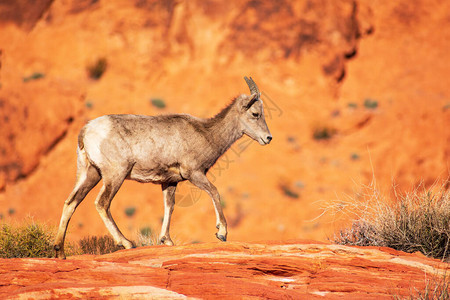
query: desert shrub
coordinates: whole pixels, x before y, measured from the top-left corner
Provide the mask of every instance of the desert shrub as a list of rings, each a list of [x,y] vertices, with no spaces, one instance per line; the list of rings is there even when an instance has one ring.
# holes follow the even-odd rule
[[[158,235],[154,233],[152,229],[150,229],[152,228],[147,226],[140,229],[140,230],[137,237],[137,245],[138,247],[145,246],[157,245],[159,241],[158,240]]]
[[[377,100],[373,100],[373,99],[368,98],[364,100],[364,107],[368,109],[376,109],[378,106],[378,102]]]
[[[147,226],[140,229],[140,234],[143,236],[148,237],[152,235],[153,233],[153,229],[152,231],[151,227]]]
[[[94,105],[92,101],[90,100],[89,100],[85,102],[85,107],[89,109],[92,109]]]
[[[98,237],[96,236],[89,236],[84,238],[79,241],[80,250],[82,254],[91,254],[100,255],[114,252],[124,248],[118,247],[112,237],[108,235]]]
[[[360,159],[360,155],[357,153],[352,153],[350,157],[351,160],[356,161]]]
[[[5,258],[43,257],[48,258],[54,257],[55,252],[53,247],[54,245],[54,239],[56,230],[46,225],[37,223],[31,220],[27,220],[22,225],[8,224],[6,223],[0,224],[0,257]],[[67,256],[80,254],[79,249],[73,244],[66,241],[65,246],[65,252]]]
[[[103,236],[91,236],[83,238],[79,242],[80,254],[88,254],[101,255],[111,253],[125,248],[117,246],[115,242],[112,237],[108,235]],[[132,243],[137,247],[156,245],[158,244],[158,236],[154,234],[152,229],[149,227],[144,227],[138,232],[137,237],[137,242]]]
[[[155,107],[162,109],[166,107],[166,105],[163,99],[157,98],[153,98],[150,100],[152,105]]]
[[[324,126],[322,127],[318,127],[313,130],[313,138],[316,140],[326,140],[331,139],[336,133],[336,129]]]
[[[390,247],[394,249],[412,253],[418,251],[433,258],[448,259],[450,252],[450,192],[447,187],[448,180],[439,187],[435,186],[429,189],[422,187],[417,188],[413,191],[402,195],[396,194],[389,200],[372,187],[368,189],[372,191],[363,195],[363,201],[354,200],[344,204],[340,203],[341,207],[346,205],[351,207],[357,217],[350,228],[341,230],[335,237],[334,241],[339,244],[365,246],[370,245]]]
[[[29,222],[23,225],[17,226],[4,223],[0,225],[0,257],[5,258],[43,257],[51,257],[54,255],[53,244],[53,239],[54,235],[52,231],[45,226],[33,222]]]
[[[450,103],[447,103],[447,104],[443,106],[443,111],[445,111],[450,110]]]
[[[23,82],[28,82],[33,80],[37,80],[45,77],[45,74],[39,72],[36,72],[32,73],[32,74],[28,76],[23,78]]]
[[[137,240],[135,244],[138,247],[148,246],[159,245],[159,234],[155,232],[152,228],[147,226],[148,227],[145,227],[141,228],[137,235]],[[172,236],[171,238],[174,244],[177,245],[181,245],[186,244],[186,243],[176,237],[176,236]]]
[[[96,80],[100,79],[106,70],[108,64],[106,58],[99,58],[96,62],[90,65],[88,65],[87,70],[89,77]]]
[[[283,183],[279,185],[279,186],[284,195],[285,195],[290,198],[297,199],[300,197],[299,193],[298,193],[295,191],[288,185],[284,183]]]
[[[132,206],[125,208],[124,213],[125,211],[125,213],[128,217],[132,217],[135,213],[136,212],[136,208]]]
[[[360,221],[354,221],[349,229],[345,229],[340,231],[337,237],[335,237],[335,241],[339,244],[347,245],[368,246],[378,245],[378,240],[374,238],[376,234],[375,228],[370,224]]]

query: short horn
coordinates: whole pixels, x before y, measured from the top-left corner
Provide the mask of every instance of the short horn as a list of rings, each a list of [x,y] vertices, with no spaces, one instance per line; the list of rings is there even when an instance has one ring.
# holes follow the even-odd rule
[[[249,87],[251,94],[257,94],[258,96],[259,97],[261,93],[260,92],[256,84],[251,77],[249,78],[245,76],[244,78],[246,82]]]

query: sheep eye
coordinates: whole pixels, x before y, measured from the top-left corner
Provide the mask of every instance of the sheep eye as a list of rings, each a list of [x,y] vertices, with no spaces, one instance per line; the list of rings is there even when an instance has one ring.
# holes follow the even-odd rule
[[[253,117],[258,118],[259,116],[259,114],[257,113],[252,113]]]

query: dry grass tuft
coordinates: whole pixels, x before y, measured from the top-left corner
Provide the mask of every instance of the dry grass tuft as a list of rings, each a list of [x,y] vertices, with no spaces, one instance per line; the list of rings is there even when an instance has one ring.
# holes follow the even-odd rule
[[[407,299],[414,300],[446,300],[450,299],[450,279],[446,272],[443,276],[436,275],[429,279],[425,279],[425,287],[422,291],[414,287],[410,290],[410,295],[406,297],[403,297],[395,295],[393,298],[397,300],[403,300]]]
[[[79,241],[80,250],[82,254],[88,254],[101,255],[111,253],[124,248],[117,246],[112,236],[107,235],[102,236],[89,236],[84,238]]]
[[[354,221],[351,227],[340,231],[334,238],[334,242],[345,245],[374,246],[384,246],[411,253],[418,251],[427,256],[444,260],[450,256],[450,193],[448,189],[449,181],[445,180],[442,184],[427,189],[420,185],[410,193],[402,194],[394,193],[393,197],[387,197],[383,195],[375,188],[375,184],[364,188],[364,191],[348,202],[340,202],[328,208],[335,212],[340,211],[351,215]]]

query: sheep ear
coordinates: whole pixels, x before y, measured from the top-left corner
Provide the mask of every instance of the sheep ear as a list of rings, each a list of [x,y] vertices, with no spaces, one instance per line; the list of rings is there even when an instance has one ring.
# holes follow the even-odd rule
[[[258,97],[259,98],[257,93],[255,93],[251,95],[250,99],[247,99],[243,106],[244,110],[246,110],[250,109],[251,106],[257,101],[258,101]]]

